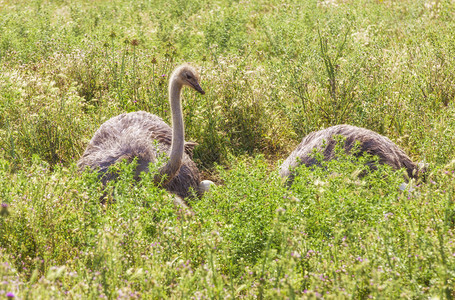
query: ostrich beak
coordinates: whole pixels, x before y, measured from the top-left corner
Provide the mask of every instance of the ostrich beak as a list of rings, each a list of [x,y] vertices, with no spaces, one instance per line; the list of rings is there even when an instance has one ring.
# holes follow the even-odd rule
[[[205,94],[205,92],[202,88],[197,81],[194,80],[193,82],[193,80],[189,82],[190,84],[195,90],[203,95]]]

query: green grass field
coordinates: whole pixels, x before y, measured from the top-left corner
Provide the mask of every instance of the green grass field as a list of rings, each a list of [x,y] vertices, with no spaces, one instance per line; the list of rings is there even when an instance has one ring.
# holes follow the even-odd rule
[[[455,33],[455,1],[404,0],[248,1],[221,0],[79,1],[0,1],[0,299],[163,299],[291,298],[345,299],[451,299],[455,298]],[[121,178],[107,187],[117,201],[102,206],[99,201],[105,190],[95,174],[77,172],[76,163],[97,128],[111,117],[123,112],[147,110],[170,122],[167,88],[169,75],[176,66],[187,61],[200,69],[204,97],[187,90],[183,92],[186,139],[198,142],[193,156],[205,179],[216,181],[218,187],[191,203],[193,213],[174,206],[172,195],[152,185],[152,174],[146,174],[140,184],[134,184],[132,166],[121,165]],[[384,166],[360,179],[357,175],[366,167],[345,157],[314,170],[302,167],[293,185],[288,189],[277,174],[280,163],[309,132],[342,123],[368,128],[389,137],[415,161],[429,164],[426,181],[411,181],[408,190],[399,190],[404,174]]]

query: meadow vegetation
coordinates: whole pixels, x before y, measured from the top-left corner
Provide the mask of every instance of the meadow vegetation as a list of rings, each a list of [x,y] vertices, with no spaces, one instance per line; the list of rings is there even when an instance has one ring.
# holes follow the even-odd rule
[[[264,1],[205,0],[105,1],[16,1],[0,1],[0,296],[24,299],[89,298],[145,299],[166,298],[342,298],[428,298],[453,299],[455,295],[455,76],[455,4],[454,0]],[[115,200],[102,206],[98,201],[105,191],[95,174],[77,172],[75,164],[99,125],[122,112],[147,110],[170,122],[167,92],[169,76],[175,66],[188,60],[200,69],[205,96],[183,91],[186,139],[198,142],[193,158],[206,177],[219,185],[200,199],[191,200],[192,212],[174,206],[171,194],[152,185],[151,174],[145,174],[140,184],[133,182],[132,165],[119,165],[121,177],[106,187]],[[403,174],[383,165],[365,175],[362,159],[343,156],[316,169],[303,168],[289,189],[278,176],[277,167],[307,133],[342,122],[371,129],[390,138],[406,151],[413,160],[429,164],[426,180],[413,180],[402,190]]]

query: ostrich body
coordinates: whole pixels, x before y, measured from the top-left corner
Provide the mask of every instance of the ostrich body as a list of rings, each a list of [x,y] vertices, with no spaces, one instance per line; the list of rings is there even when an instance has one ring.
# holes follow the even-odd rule
[[[360,143],[359,154],[367,153],[378,157],[381,164],[387,164],[391,166],[395,169],[405,168],[409,177],[414,178],[418,175],[418,169],[416,164],[412,162],[405,152],[388,138],[370,130],[349,125],[337,125],[318,131],[312,132],[305,137],[297,147],[282,164],[280,168],[280,175],[284,178],[289,178],[291,183],[294,176],[293,172],[295,168],[302,164],[309,166],[319,164],[312,154],[314,148],[324,155],[324,160],[330,160],[334,158],[334,149],[337,142],[334,138],[336,136],[341,136],[345,138],[344,145],[345,152],[349,153],[358,141]]]
[[[116,177],[116,174],[107,171],[110,166],[123,160],[130,162],[137,158],[137,167],[135,171],[135,177],[138,181],[140,172],[149,172],[149,163],[156,163],[159,156],[164,155],[169,157],[165,165],[158,170],[158,174],[154,177],[154,181],[169,191],[183,198],[190,196],[190,188],[193,188],[196,192],[201,193],[205,191],[204,186],[199,189],[200,179],[199,171],[192,159],[192,151],[196,143],[184,142],[184,127],[181,104],[181,89],[186,85],[205,95],[205,93],[199,84],[198,74],[196,70],[187,63],[175,69],[170,78],[169,89],[169,97],[172,119],[172,128],[168,125],[158,116],[142,111],[121,114],[110,119],[101,125],[94,135],[78,163],[80,169],[90,168],[99,172],[103,183]]]

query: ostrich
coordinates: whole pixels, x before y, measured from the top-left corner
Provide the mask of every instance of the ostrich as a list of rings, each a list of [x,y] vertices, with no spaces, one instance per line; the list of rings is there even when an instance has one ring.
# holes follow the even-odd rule
[[[390,139],[370,130],[349,125],[338,125],[308,134],[297,147],[282,164],[280,167],[280,174],[282,178],[288,178],[288,182],[292,183],[295,175],[293,170],[301,164],[308,166],[319,164],[312,154],[314,148],[324,155],[324,160],[330,160],[334,158],[334,149],[337,142],[333,136],[341,136],[345,138],[344,145],[345,152],[349,153],[358,141],[360,145],[359,154],[366,153],[377,156],[380,164],[387,164],[391,166],[395,169],[405,168],[410,178],[417,178],[418,174],[418,166],[395,144]],[[373,164],[368,166],[374,168]]]
[[[164,166],[160,167],[154,178],[156,184],[184,199],[191,195],[190,187],[199,195],[208,190],[211,182],[206,180],[200,182],[200,176],[199,171],[192,159],[192,151],[196,143],[184,142],[184,127],[180,97],[183,86],[189,86],[201,94],[205,94],[199,83],[199,77],[196,69],[188,64],[183,64],[175,69],[170,78],[169,87],[169,97],[172,119],[172,128],[168,125],[158,116],[142,111],[121,114],[110,119],[101,125],[94,135],[78,163],[79,169],[89,168],[98,171],[103,183],[115,178],[116,174],[108,172],[108,168],[112,165],[123,160],[130,162],[137,158],[137,167],[135,171],[135,179],[139,180],[139,173],[149,171],[149,163],[156,163],[159,156],[166,155],[168,159]],[[180,199],[175,199],[180,204]]]

